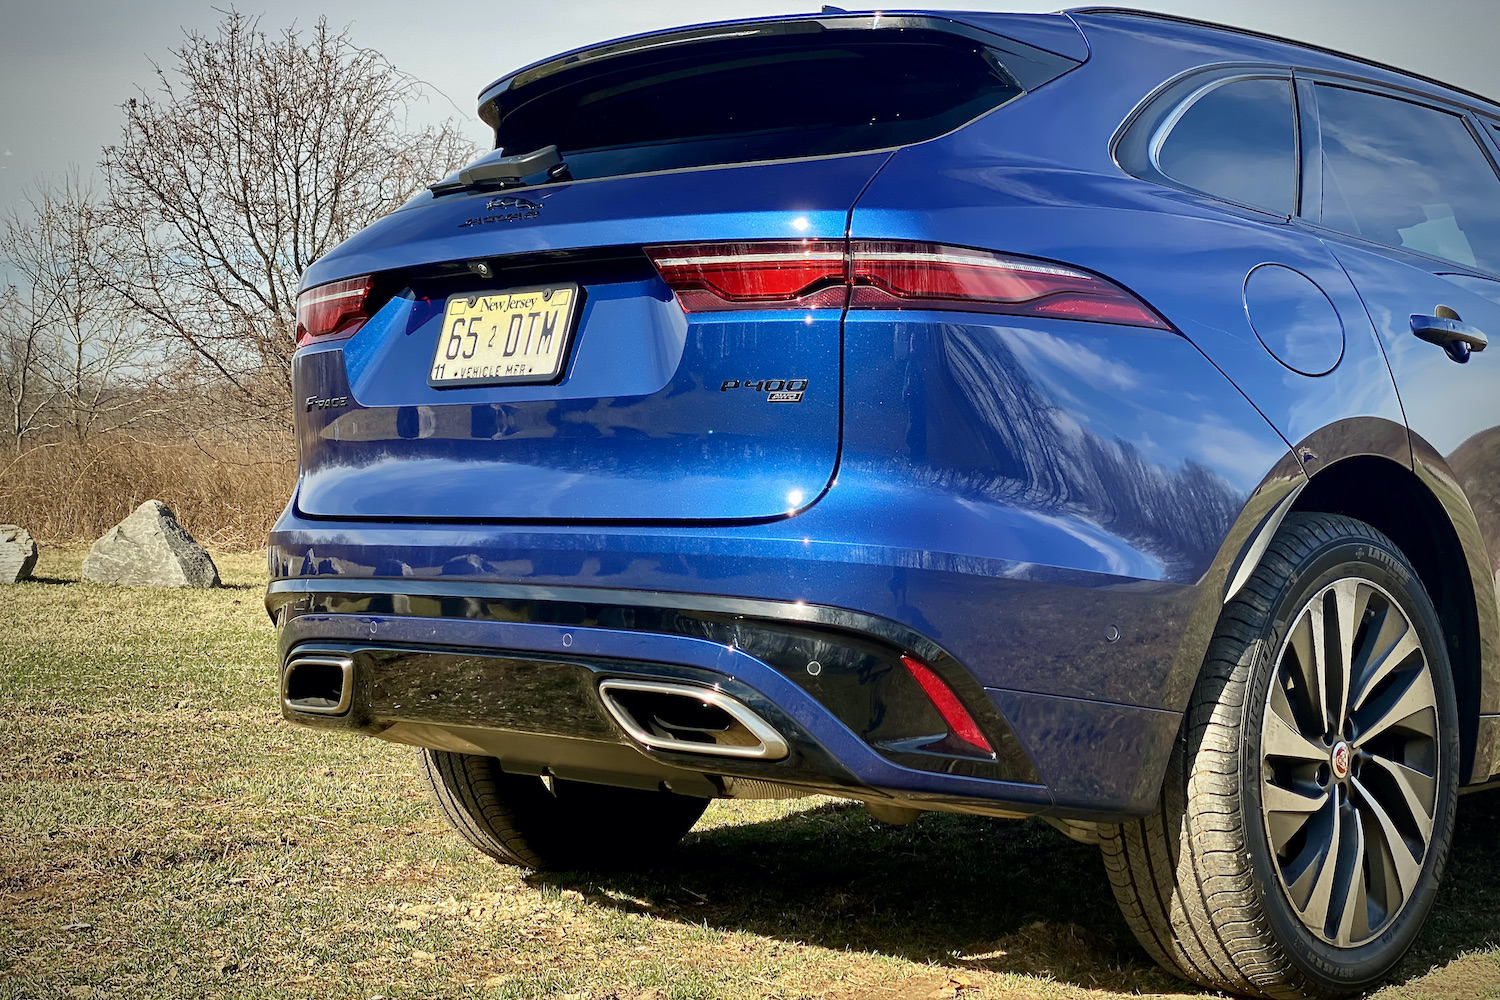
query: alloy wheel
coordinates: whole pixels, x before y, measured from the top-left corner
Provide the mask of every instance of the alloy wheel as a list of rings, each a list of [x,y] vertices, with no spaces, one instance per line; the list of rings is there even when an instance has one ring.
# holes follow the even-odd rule
[[[1431,847],[1440,785],[1439,716],[1431,665],[1410,617],[1385,590],[1367,580],[1347,576],[1321,589],[1301,608],[1279,652],[1267,694],[1261,733],[1261,811],[1279,883],[1303,925],[1321,940],[1339,947],[1356,947],[1380,935],[1412,897]]]

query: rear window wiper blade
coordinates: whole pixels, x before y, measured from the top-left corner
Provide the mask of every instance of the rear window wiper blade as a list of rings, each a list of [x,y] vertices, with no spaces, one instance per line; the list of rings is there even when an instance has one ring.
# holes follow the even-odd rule
[[[526,153],[507,155],[503,149],[496,149],[440,181],[428,186],[435,196],[484,187],[517,187],[557,180],[570,180],[567,164],[554,143]]]

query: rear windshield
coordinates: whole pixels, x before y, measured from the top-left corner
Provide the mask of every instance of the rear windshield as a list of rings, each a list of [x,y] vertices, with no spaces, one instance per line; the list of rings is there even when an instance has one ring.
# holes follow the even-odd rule
[[[826,30],[816,26],[789,33],[781,31],[648,47],[558,71],[500,93],[486,117],[496,124],[497,146],[515,154],[557,144],[575,178],[685,167],[855,152],[912,143],[943,134],[1077,65],[1070,59],[994,36],[976,37],[916,26],[893,30]]]

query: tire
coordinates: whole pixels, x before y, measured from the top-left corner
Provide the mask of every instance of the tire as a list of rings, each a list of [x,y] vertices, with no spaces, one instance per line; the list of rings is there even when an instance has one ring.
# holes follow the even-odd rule
[[[709,800],[660,791],[638,790],[504,772],[495,758],[428,749],[420,752],[420,772],[443,815],[464,840],[499,862],[541,870],[579,870],[629,868],[649,863],[681,840],[701,816]]]
[[[1167,970],[1206,987],[1272,998],[1347,996],[1377,983],[1407,951],[1431,909],[1452,839],[1460,764],[1454,684],[1434,605],[1404,555],[1379,530],[1344,516],[1294,513],[1286,518],[1250,581],[1222,613],[1177,740],[1157,809],[1144,819],[1100,827],[1102,852],[1117,901],[1140,943]],[[1345,655],[1346,622],[1356,623]],[[1311,641],[1321,623],[1324,642]]]

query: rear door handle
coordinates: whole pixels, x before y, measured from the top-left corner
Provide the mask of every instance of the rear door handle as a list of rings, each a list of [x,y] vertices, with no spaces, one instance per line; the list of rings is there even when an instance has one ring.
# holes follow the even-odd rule
[[[1420,339],[1443,347],[1453,361],[1460,363],[1467,363],[1471,352],[1483,351],[1488,346],[1488,339],[1485,333],[1473,326],[1462,322],[1458,314],[1449,307],[1440,305],[1435,309],[1436,315],[1413,314],[1410,318],[1412,333]]]

